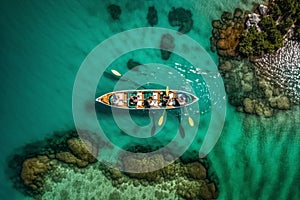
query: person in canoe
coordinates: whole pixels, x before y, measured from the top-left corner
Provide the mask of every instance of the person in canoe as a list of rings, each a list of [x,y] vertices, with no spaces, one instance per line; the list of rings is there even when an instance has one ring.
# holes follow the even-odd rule
[[[169,100],[167,104],[167,105],[171,106],[175,106],[176,107],[180,106],[180,105],[179,101],[175,98],[173,98]]]
[[[163,97],[160,105],[164,107],[167,106],[169,100],[169,96],[164,95]]]
[[[113,95],[112,98],[112,104],[118,106],[122,106],[123,105],[123,101],[121,100],[119,96],[115,95]]]
[[[130,96],[130,98],[129,102],[130,106],[134,106],[137,105],[138,100],[136,96]]]
[[[148,97],[148,98],[144,100],[144,104],[145,108],[150,108],[151,107],[151,103],[153,99],[151,98],[153,97]]]

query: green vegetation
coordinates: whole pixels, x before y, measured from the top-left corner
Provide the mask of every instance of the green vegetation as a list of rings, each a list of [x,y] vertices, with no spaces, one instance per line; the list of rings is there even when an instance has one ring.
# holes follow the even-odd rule
[[[249,56],[260,56],[266,53],[271,53],[283,46],[284,38],[290,30],[293,31],[292,39],[298,40],[300,41],[300,0],[275,0],[268,5],[269,9],[267,15],[263,16],[258,24],[261,31],[259,31],[254,27],[249,28],[249,29],[244,31],[239,44],[239,51],[242,55]]]
[[[273,5],[269,7],[269,13],[275,21],[276,20],[282,15],[282,13],[278,5],[277,4],[273,4]]]
[[[300,38],[300,27],[299,25],[295,32],[295,36],[299,38]]]
[[[299,0],[275,0],[274,3],[278,5],[279,9],[281,10],[284,15],[295,15],[298,11],[299,13],[299,10],[300,6],[299,8],[300,3]]]
[[[263,17],[259,23],[260,24],[258,24],[260,28],[261,26],[261,30],[266,31],[270,29],[272,29],[276,28],[276,23],[272,17],[267,15],[268,16]]]
[[[245,55],[251,55],[258,56],[262,55],[266,53],[270,53],[277,49],[281,47],[283,42],[283,37],[280,31],[274,28],[273,29],[269,29],[266,31],[258,31],[255,27],[251,27],[249,30],[244,32],[242,36],[241,41],[239,45],[239,52]]]

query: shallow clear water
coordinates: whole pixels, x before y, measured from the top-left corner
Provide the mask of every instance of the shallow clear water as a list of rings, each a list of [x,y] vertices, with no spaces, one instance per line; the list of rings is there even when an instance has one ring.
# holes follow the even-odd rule
[[[1,145],[0,199],[25,199],[22,195],[13,189],[10,182],[5,175],[7,157],[15,152],[19,147],[50,135],[53,131],[70,129],[74,127],[72,111],[72,96],[73,86],[77,71],[85,58],[94,47],[109,37],[119,32],[134,28],[147,26],[146,15],[148,6],[155,5],[159,16],[158,26],[178,30],[168,24],[167,15],[172,6],[177,7],[181,6],[189,9],[193,12],[194,28],[187,34],[201,44],[217,63],[217,56],[209,51],[209,38],[211,34],[211,20],[218,18],[223,10],[232,10],[236,7],[251,8],[251,1],[224,0],[216,1],[166,1],[162,3],[158,1],[125,1],[117,4],[121,5],[122,13],[119,21],[112,21],[106,10],[106,6],[112,1],[64,1],[57,2],[33,0],[29,1],[16,0],[12,1],[4,0],[0,8],[1,44],[0,52],[1,68],[0,78],[1,82],[0,104],[1,116],[0,132],[2,136]],[[220,139],[214,149],[209,155],[213,169],[219,178],[220,199],[300,199],[299,185],[300,177],[299,171],[300,149],[299,109],[294,109],[286,113],[281,113],[271,119],[260,119],[256,117],[236,113],[232,107],[228,106],[226,122]],[[190,85],[201,95],[206,95],[205,87],[199,89],[199,74],[193,72],[193,68],[182,60],[173,55],[167,62],[157,59],[151,59],[145,54],[133,53],[134,59],[140,62],[156,62],[168,65],[176,69],[190,80]],[[167,127],[156,136],[161,143],[168,141],[172,135],[164,136],[173,126],[178,126],[178,120],[174,117],[169,117]],[[210,111],[200,117],[199,132],[204,132],[210,121]],[[114,80],[106,79],[107,87],[98,90],[96,95],[104,93],[115,84]],[[199,152],[201,141],[195,140],[189,150]],[[127,57],[116,60],[117,65],[126,68]],[[104,120],[108,132],[116,131]],[[113,140],[118,141],[119,133],[111,136]],[[119,146],[125,146],[128,141],[124,139]],[[147,122],[147,117],[139,120]],[[186,70],[187,65],[190,70]]]

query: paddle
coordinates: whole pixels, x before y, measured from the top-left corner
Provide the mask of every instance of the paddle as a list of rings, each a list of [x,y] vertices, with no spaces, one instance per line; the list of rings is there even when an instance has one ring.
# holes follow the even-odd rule
[[[194,125],[194,121],[193,120],[189,115],[187,108],[185,107],[187,115],[188,115],[188,119],[189,125],[193,127]]]
[[[165,110],[164,110],[161,116],[158,121],[158,125],[161,126],[164,121],[164,118]]]
[[[180,115],[178,115],[179,125],[179,131],[182,138],[186,137],[185,136],[185,133],[184,128],[183,128],[181,123],[181,119]],[[185,107],[187,115],[188,115],[188,119],[189,125],[193,127],[194,125],[194,121],[193,120],[189,115],[187,108]]]
[[[115,79],[119,80],[121,78],[122,74],[118,71],[115,69],[113,69],[109,71],[105,71],[106,74]],[[127,78],[123,78],[120,80],[127,81],[132,82],[132,83],[145,89],[147,89],[146,87],[142,86],[136,82],[131,80]]]
[[[188,119],[190,126],[194,127],[192,126],[194,126],[194,121],[193,120],[189,115]]]
[[[116,70],[112,69],[113,70],[108,70],[103,73],[110,78],[112,78],[118,80],[121,78],[122,74]]]
[[[169,94],[169,88],[170,87],[166,86],[166,96],[170,95]]]
[[[121,77],[121,73],[116,70],[112,69],[111,71],[115,76],[120,77]]]

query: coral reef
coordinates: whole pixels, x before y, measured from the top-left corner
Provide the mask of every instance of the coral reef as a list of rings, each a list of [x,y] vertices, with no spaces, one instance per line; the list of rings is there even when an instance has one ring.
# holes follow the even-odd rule
[[[93,151],[99,150],[100,144],[99,140],[93,140],[90,138],[96,138],[91,134],[81,135],[81,141],[76,135],[74,131],[69,131],[50,139],[45,140],[50,143],[39,142],[43,146],[38,150],[45,149],[46,155],[39,155],[36,149],[31,149],[30,157],[27,155],[15,155],[11,161],[11,170],[14,172],[11,177],[17,189],[37,199],[58,198],[66,199],[74,197],[74,193],[86,190],[85,187],[92,188],[91,198],[97,196],[105,196],[105,199],[125,198],[119,190],[125,191],[129,188],[132,190],[139,187],[139,191],[152,187],[152,195],[158,199],[162,198],[166,198],[174,199],[176,194],[186,199],[211,199],[216,198],[218,194],[215,183],[209,178],[206,168],[198,161],[183,163],[180,159],[170,164],[171,155],[154,154],[146,159],[137,154],[119,155],[122,159],[118,165],[130,172],[125,173],[117,169],[109,167],[102,163],[96,162]],[[153,151],[152,147],[134,146],[131,149],[135,152],[146,152]],[[104,194],[98,188],[102,184],[109,192]],[[147,194],[138,192],[136,198],[146,198]],[[16,169],[14,166],[18,166],[21,162],[21,167]],[[139,171],[147,171],[142,173],[133,173]],[[118,190],[111,190],[112,186]],[[152,170],[159,168],[159,170],[154,171]]]
[[[212,199],[217,198],[218,194],[215,183],[208,179],[207,172],[206,168],[199,161],[195,161],[188,163],[184,164],[182,161],[178,160],[173,163],[169,163],[168,159],[171,155],[154,154],[151,156],[146,158],[138,154],[134,154],[132,155],[121,155],[122,160],[120,164],[124,169],[133,172],[128,172],[124,174],[119,172],[116,169],[106,168],[104,174],[108,177],[113,179],[113,184],[117,186],[125,183],[123,182],[128,182],[136,186],[142,185],[147,186],[166,182],[171,181],[176,182],[174,183],[176,194],[186,199]],[[159,167],[159,170],[152,171],[158,167]],[[140,173],[133,173],[136,172],[147,171]],[[124,177],[124,175],[130,178],[130,179]],[[162,167],[167,163],[166,167]]]
[[[155,181],[159,180],[162,176],[163,174],[167,175],[172,174],[174,175],[174,171],[170,165],[169,164],[166,168],[162,168],[169,163],[165,160],[163,155],[159,154],[155,154],[152,156],[146,158],[140,157],[139,154],[135,154],[132,156],[122,156],[122,168],[129,173],[126,173],[129,177],[148,180],[149,181]],[[162,169],[160,170],[154,170],[156,169]]]
[[[228,95],[228,99],[230,104],[236,106],[238,111],[242,111],[249,114],[255,114],[260,116],[271,117],[276,109],[285,110],[290,109],[291,105],[290,100],[285,94],[284,90],[274,84],[270,81],[265,79],[262,77],[257,75],[254,68],[254,64],[248,60],[243,59],[241,60],[230,60],[221,58],[219,68],[225,83],[225,89]]]
[[[83,140],[83,141],[77,138],[71,138],[66,141],[68,147],[67,151],[59,152],[55,154],[55,158],[60,161],[70,164],[74,164],[78,166],[79,167],[86,167],[88,164],[93,163],[97,161],[96,156],[97,158],[98,151],[97,146],[92,144],[93,143],[87,140]]]
[[[36,190],[43,185],[43,177],[51,168],[50,163],[50,159],[46,156],[38,156],[35,158],[29,158],[25,160],[24,161],[22,165],[21,176],[22,179],[25,185],[31,188],[31,189]]]
[[[35,196],[44,192],[44,177],[52,173],[52,172],[56,167],[58,163],[72,164],[80,168],[85,167],[92,163],[94,163],[98,160],[93,156],[97,156],[98,149],[102,144],[98,137],[87,131],[81,135],[82,140],[79,139],[77,133],[74,131],[60,132],[54,133],[52,137],[36,143],[27,145],[19,151],[22,154],[17,154],[12,157],[8,165],[10,173],[9,174],[11,180],[16,188],[31,196]]]
[[[241,36],[243,29],[244,28],[242,24],[233,24],[235,25],[225,28],[227,29],[220,30],[220,33],[219,38],[216,44],[218,50],[218,54],[221,56],[225,56],[232,57],[239,55],[238,54],[236,51],[237,48],[239,44],[239,39]]]
[[[177,193],[182,197],[186,199],[212,199],[217,197],[217,195],[215,192],[215,188],[214,184],[207,184],[204,180],[198,181],[189,181],[182,179],[182,181],[178,184],[177,189]]]
[[[150,6],[148,9],[147,18],[148,23],[152,26],[157,25],[158,23],[158,17],[156,8],[154,6]]]
[[[194,163],[190,163],[185,165],[183,170],[186,176],[193,179],[204,179],[206,178],[206,174],[207,174],[206,170],[202,164],[198,162],[192,162]]]
[[[210,38],[212,46],[212,51],[217,51],[218,54],[223,57],[235,57],[239,56],[238,51],[238,46],[244,30],[245,26],[244,27],[245,20],[243,12],[241,9],[236,9],[233,16],[232,15],[232,14],[228,12],[224,12],[221,17],[221,20],[214,20],[212,23],[213,29],[212,34],[214,35]]]
[[[119,5],[114,4],[110,4],[107,8],[107,9],[111,16],[113,20],[119,20],[120,18],[121,13],[122,11]]]
[[[69,152],[60,152],[55,155],[55,157],[56,159],[65,163],[72,164],[74,164],[78,166],[79,167],[86,167],[89,163],[86,161],[79,159],[71,153]]]
[[[169,12],[168,17],[169,24],[172,26],[179,26],[178,32],[182,33],[183,34],[187,33],[192,29],[193,25],[192,14],[190,10],[187,10],[181,7],[180,8],[176,8],[172,7],[172,10]]]
[[[90,163],[96,162],[97,160],[96,158],[98,153],[98,149],[96,145],[94,145],[91,141],[85,140],[81,140],[77,138],[72,138],[68,140],[67,141],[68,147],[74,155],[80,159]]]

